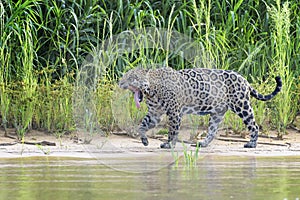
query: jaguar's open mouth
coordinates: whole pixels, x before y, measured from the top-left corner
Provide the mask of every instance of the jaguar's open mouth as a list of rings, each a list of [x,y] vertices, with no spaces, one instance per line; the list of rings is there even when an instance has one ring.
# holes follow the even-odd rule
[[[143,98],[143,93],[141,91],[137,90],[135,91],[134,92],[134,97],[135,103],[137,108],[140,108],[140,102],[142,102]]]
[[[134,100],[137,108],[140,108],[140,102],[142,102],[143,98],[143,94],[139,89],[132,87],[128,87],[128,89],[132,91],[134,95]]]

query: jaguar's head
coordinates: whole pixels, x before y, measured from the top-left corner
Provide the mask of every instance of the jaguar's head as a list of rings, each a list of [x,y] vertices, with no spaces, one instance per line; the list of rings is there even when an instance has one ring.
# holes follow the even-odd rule
[[[140,108],[140,102],[142,102],[143,98],[143,93],[144,95],[147,91],[149,87],[149,83],[147,79],[147,70],[138,68],[134,69],[129,70],[125,75],[124,73],[124,75],[119,82],[119,87],[123,89],[128,89],[134,93],[134,98],[137,108]]]

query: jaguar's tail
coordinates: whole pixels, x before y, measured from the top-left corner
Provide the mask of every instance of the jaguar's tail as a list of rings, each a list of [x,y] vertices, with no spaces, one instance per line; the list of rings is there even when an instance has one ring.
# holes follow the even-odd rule
[[[257,99],[262,101],[266,101],[271,99],[278,93],[279,93],[282,87],[282,81],[280,77],[279,76],[275,77],[275,79],[277,84],[275,89],[272,93],[267,95],[263,95],[257,92],[255,89],[251,88],[250,92],[251,96],[255,97]]]

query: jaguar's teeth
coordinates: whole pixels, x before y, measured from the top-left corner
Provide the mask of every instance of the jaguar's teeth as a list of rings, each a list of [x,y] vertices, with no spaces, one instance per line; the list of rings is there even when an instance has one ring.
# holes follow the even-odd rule
[[[139,102],[142,102],[143,98],[143,93],[139,91],[138,94],[139,92]]]

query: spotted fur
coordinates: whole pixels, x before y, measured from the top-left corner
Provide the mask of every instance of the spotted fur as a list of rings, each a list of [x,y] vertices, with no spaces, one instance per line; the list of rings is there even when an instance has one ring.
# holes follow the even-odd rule
[[[186,114],[210,115],[208,133],[205,139],[199,143],[201,147],[206,147],[214,138],[217,132],[218,126],[222,120],[227,110],[231,110],[241,118],[250,132],[250,141],[243,146],[246,148],[255,148],[257,144],[258,134],[259,128],[255,122],[253,110],[250,104],[250,95],[259,100],[266,101],[271,99],[281,90],[282,84],[280,77],[275,78],[277,84],[275,89],[270,95],[264,95],[260,94],[239,74],[233,71],[225,70],[209,69],[199,68],[176,71],[171,68],[162,68],[149,70],[141,69],[133,69],[126,73],[120,81],[119,86],[124,89],[128,89],[134,92],[138,100],[137,105],[145,97],[148,108],[148,112],[144,118],[138,130],[143,144],[147,146],[148,140],[145,132],[156,126],[160,121],[163,114],[168,115],[169,123],[168,142],[161,144],[161,148],[170,148],[175,146],[182,116]]]

